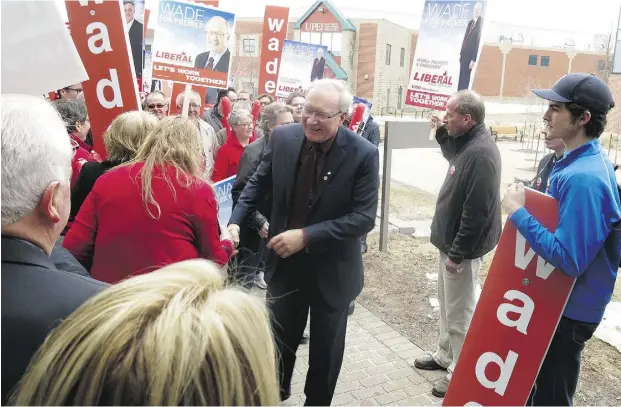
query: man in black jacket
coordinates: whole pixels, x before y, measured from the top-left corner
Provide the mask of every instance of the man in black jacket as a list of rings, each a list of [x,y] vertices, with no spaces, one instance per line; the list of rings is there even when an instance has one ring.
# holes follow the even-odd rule
[[[438,297],[440,304],[440,336],[436,353],[416,358],[415,367],[426,370],[448,369],[449,374],[445,378],[435,383],[432,392],[436,397],[445,397],[451,374],[457,362],[476,304],[475,290],[478,284],[478,273],[482,263],[482,257],[497,245],[502,230],[500,189],[501,161],[500,153],[484,122],[485,112],[484,102],[478,94],[466,90],[458,92],[449,99],[445,117],[435,135],[443,155],[449,162],[449,169],[438,196],[435,213],[431,228],[431,243],[439,249]],[[441,122],[437,117],[432,120],[432,127]]]
[[[1,283],[2,289],[1,297],[2,405],[6,404],[9,396],[24,373],[31,358],[53,328],[91,296],[107,285],[79,275],[58,270],[50,257],[55,244],[69,217],[72,148],[62,120],[52,106],[41,98],[22,95],[2,95],[2,203]]]
[[[238,282],[246,288],[251,289],[254,281],[262,290],[267,288],[264,278],[263,272],[255,273],[258,268],[260,259],[265,252],[265,246],[261,244],[261,240],[267,238],[269,227],[268,217],[271,206],[270,201],[270,193],[268,193],[255,212],[249,216],[246,225],[240,225],[240,245],[238,249],[237,264],[238,269],[236,275]],[[266,107],[262,113],[260,125],[265,135],[249,145],[245,148],[239,163],[235,180],[232,189],[233,210],[235,207],[238,199],[251,176],[255,173],[263,157],[273,129],[279,126],[293,123],[293,108],[281,103],[272,103]]]

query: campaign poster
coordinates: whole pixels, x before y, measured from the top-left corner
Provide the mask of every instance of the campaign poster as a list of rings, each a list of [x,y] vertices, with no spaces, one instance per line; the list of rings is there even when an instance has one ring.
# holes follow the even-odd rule
[[[236,176],[235,175],[220,181],[214,184],[214,187],[218,204],[218,218],[219,222],[222,227],[226,227],[227,226],[232,213],[232,197],[231,193],[232,189]]]
[[[144,44],[144,24],[145,2],[144,0],[123,0],[124,16],[124,20],[130,43],[131,55],[137,78],[142,78],[144,62],[143,58]]]
[[[362,131],[369,117],[370,117],[371,111],[373,104],[367,100],[366,99],[355,96],[353,98],[353,107],[357,106],[358,105],[364,105],[365,107],[364,115],[363,116],[362,121],[359,126],[359,131]]]
[[[481,406],[524,406],[528,398],[576,279],[570,277],[538,255],[512,223],[507,220],[487,276],[443,403],[447,406],[477,405]],[[551,232],[555,232],[558,222],[558,202],[549,196],[534,190],[527,188],[525,206],[529,213]]]
[[[276,96],[278,98],[287,98],[289,94],[295,91],[306,89],[311,82],[318,79],[322,79],[325,66],[325,56],[327,53],[327,46],[303,43],[295,41],[285,40],[283,49],[280,69],[278,77]]]
[[[157,18],[157,28],[154,33],[152,48],[152,58],[153,62],[152,75],[153,79],[167,80],[180,83],[218,88],[226,88],[228,83],[231,61],[231,49],[234,45],[233,39],[235,19],[234,14],[200,4],[169,0],[160,0]]]
[[[424,6],[405,103],[409,105],[438,110],[445,110],[449,96],[459,90],[470,89],[483,43],[482,34],[487,4],[486,0],[476,1],[459,0],[455,1],[427,0]]]

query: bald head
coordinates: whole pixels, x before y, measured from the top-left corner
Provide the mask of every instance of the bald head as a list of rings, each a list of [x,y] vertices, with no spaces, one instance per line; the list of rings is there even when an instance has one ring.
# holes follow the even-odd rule
[[[225,52],[229,38],[229,27],[227,21],[223,17],[215,16],[208,21],[206,25],[207,40],[210,51],[219,54]]]

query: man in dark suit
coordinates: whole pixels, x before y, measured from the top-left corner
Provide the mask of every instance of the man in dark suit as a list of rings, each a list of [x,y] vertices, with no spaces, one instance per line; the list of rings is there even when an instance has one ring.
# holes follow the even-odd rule
[[[325,59],[323,56],[323,49],[318,47],[317,52],[317,57],[314,59],[311,74],[311,82],[319,79],[323,79],[325,64]]]
[[[458,90],[469,89],[471,73],[476,63],[479,50],[483,20],[481,16],[483,4],[479,2],[474,6],[473,13],[473,19],[469,21],[464,37],[460,53],[460,73],[458,85]]]
[[[2,404],[6,405],[9,396],[24,373],[30,360],[52,329],[90,297],[108,285],[77,274],[58,270],[54,263],[53,251],[56,242],[67,222],[70,211],[70,184],[72,148],[62,120],[51,105],[42,98],[22,95],[2,95],[2,176],[1,299]]]
[[[126,25],[128,32],[133,61],[137,78],[142,78],[143,62],[143,24],[135,20],[135,5],[133,0],[125,0],[123,1],[126,20]]]
[[[204,69],[220,72],[229,72],[230,58],[230,52],[227,46],[230,37],[228,24],[226,20],[219,16],[214,16],[206,23],[207,42],[210,50],[197,55],[195,61],[195,68]]]
[[[239,236],[239,225],[243,225],[265,198],[265,192],[272,189],[272,204],[270,217],[267,267],[272,276],[268,284],[268,302],[273,321],[273,329],[279,356],[279,374],[282,400],[289,398],[296,351],[306,326],[309,310],[311,321],[309,367],[305,385],[306,405],[330,405],[343,359],[349,303],[361,292],[363,285],[363,269],[359,238],[373,229],[375,222],[379,183],[378,149],[356,134],[341,126],[352,103],[352,97],[341,80],[324,79],[313,83],[307,95],[301,123],[277,127],[273,131],[265,154],[260,165],[245,187],[232,214],[229,227],[234,240]]]

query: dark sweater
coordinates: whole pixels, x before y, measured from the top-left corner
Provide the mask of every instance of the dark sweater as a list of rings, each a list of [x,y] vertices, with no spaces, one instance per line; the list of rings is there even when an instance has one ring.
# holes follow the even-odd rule
[[[85,163],[82,169],[74,187],[71,192],[71,209],[69,221],[72,222],[86,198],[92,189],[97,179],[107,171],[118,164],[107,160],[103,162],[91,162]]]
[[[431,228],[431,243],[456,263],[460,263],[465,259],[475,259],[488,253],[497,245],[502,230],[500,189],[501,171],[501,159],[499,150],[483,122],[462,136],[455,138],[448,136],[446,126],[440,127],[436,133],[436,139],[440,145],[443,155],[449,162],[449,169],[437,199],[436,209]]]

